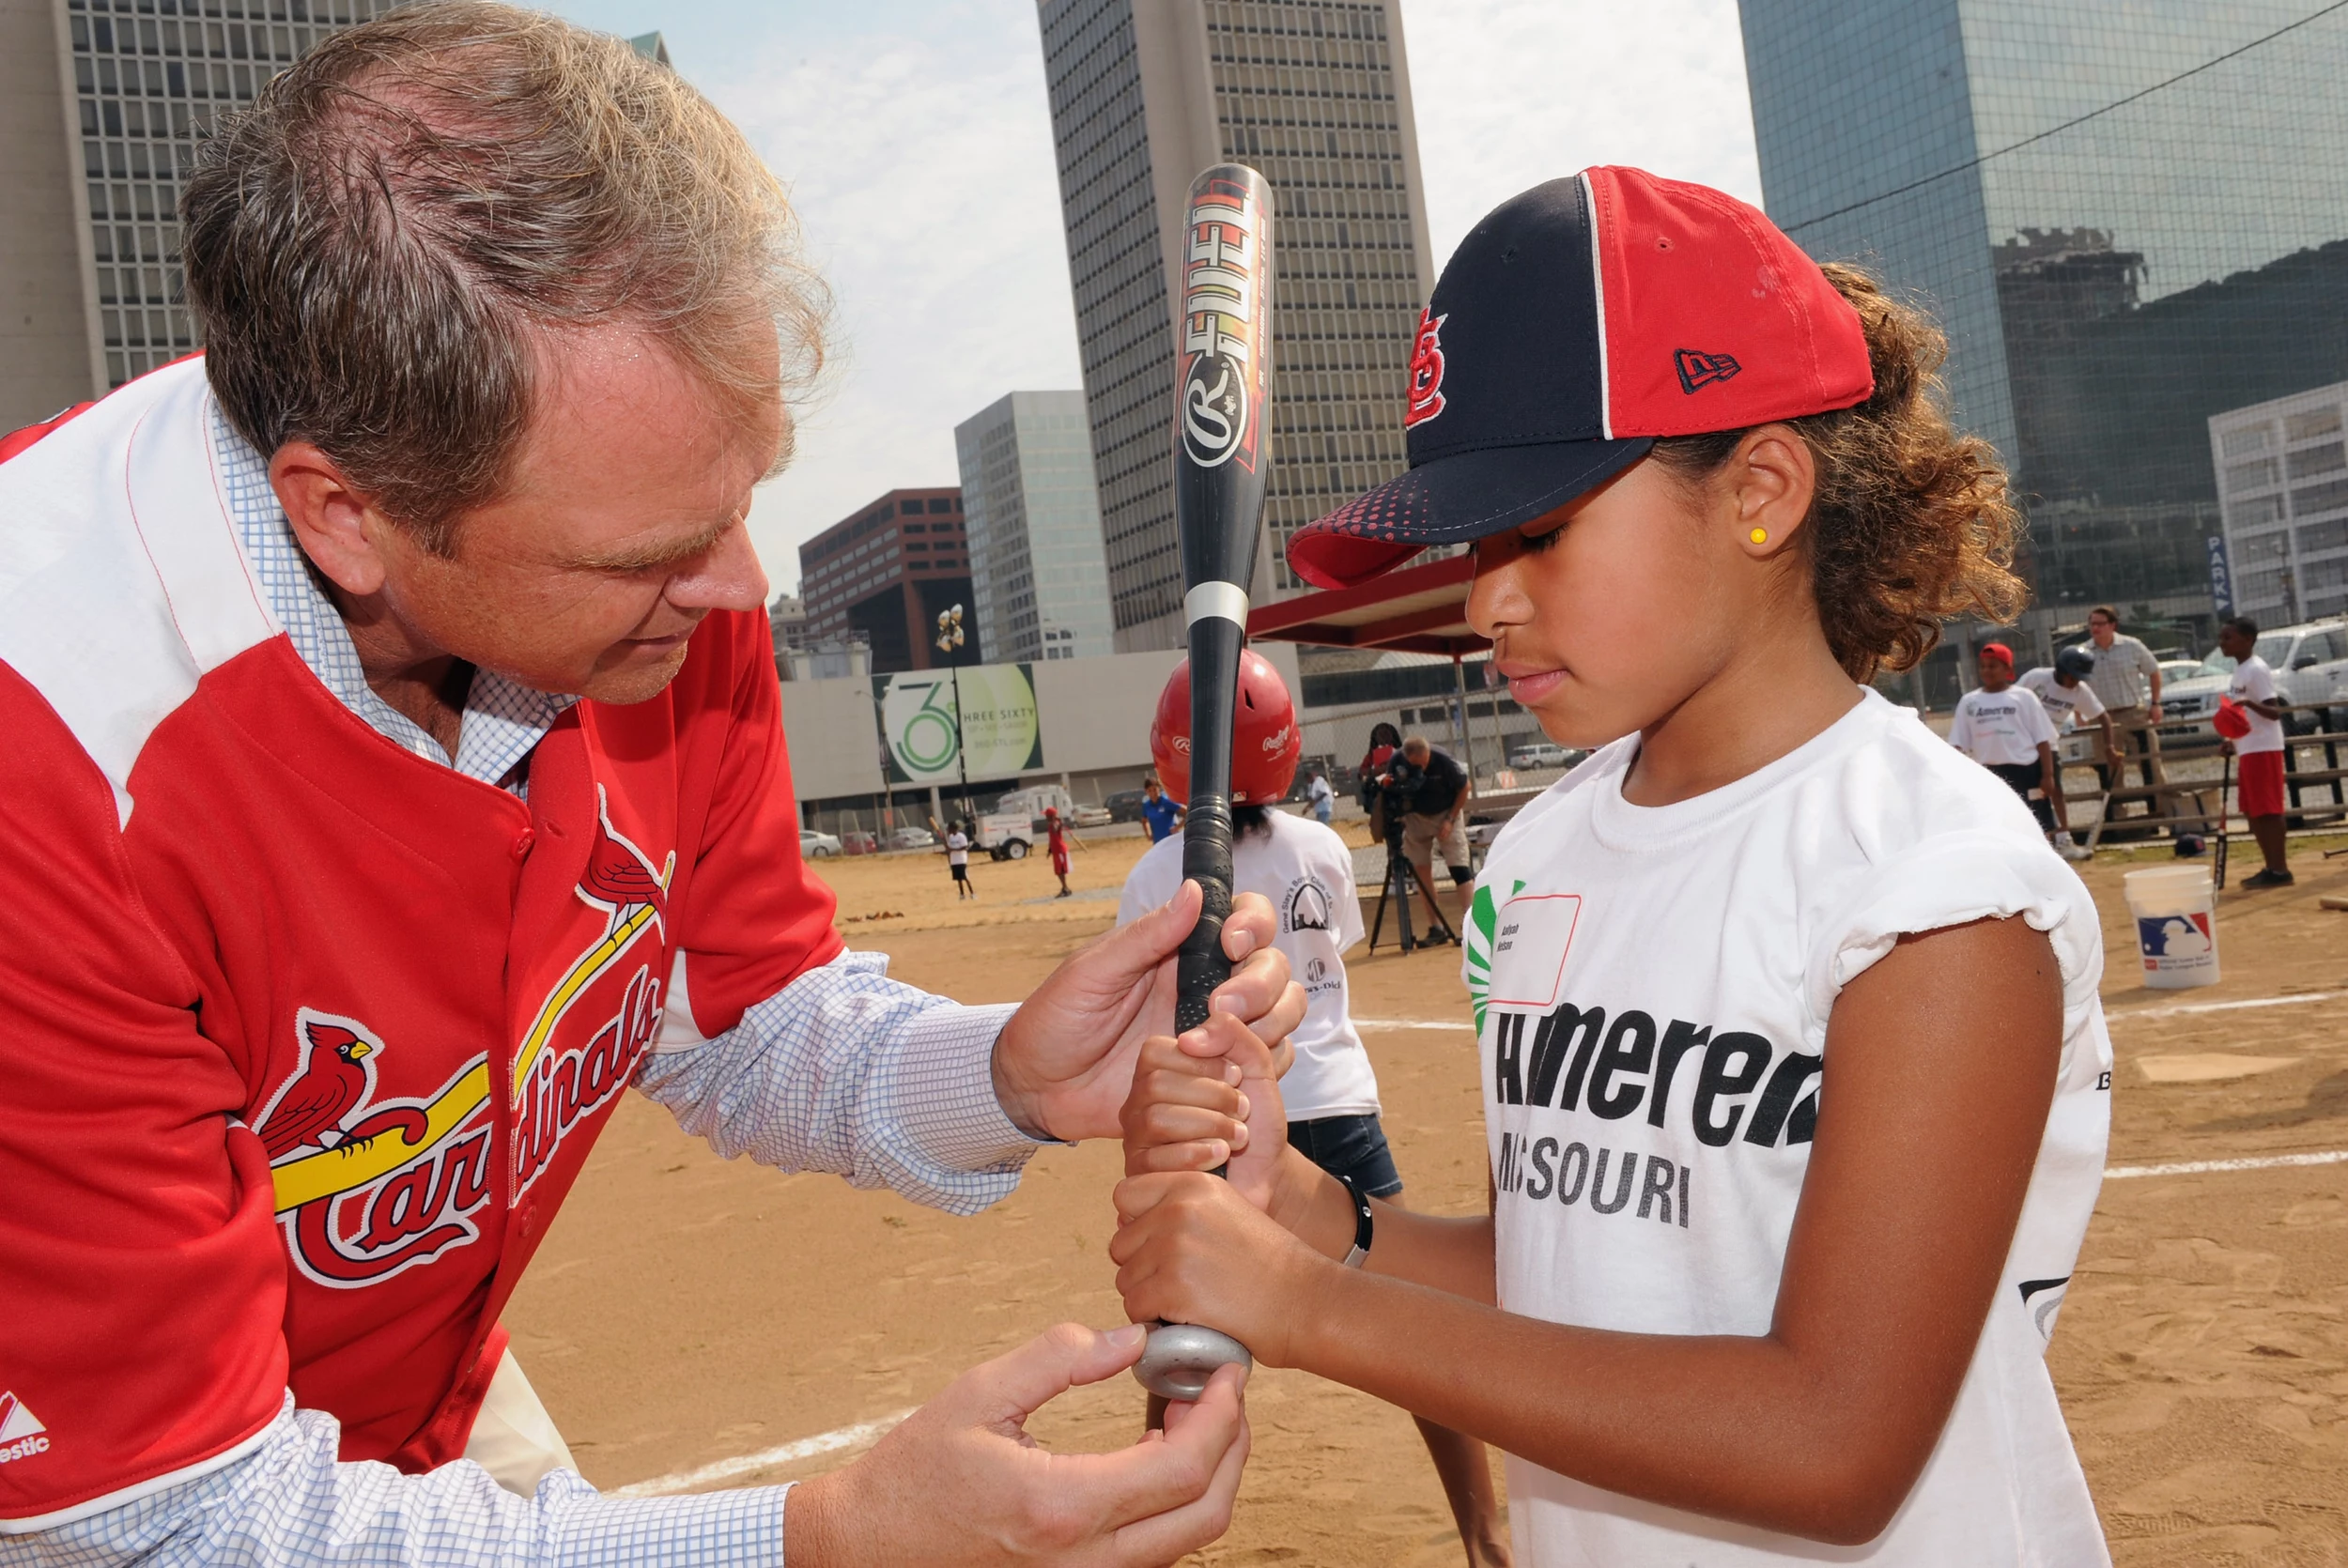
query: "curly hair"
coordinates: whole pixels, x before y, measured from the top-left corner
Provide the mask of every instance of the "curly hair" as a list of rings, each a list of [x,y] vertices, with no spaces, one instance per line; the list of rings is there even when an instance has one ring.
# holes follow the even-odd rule
[[[1939,371],[1948,353],[1945,334],[1924,313],[1892,297],[1875,278],[1858,268],[1829,262],[1822,269],[1861,319],[1874,377],[1874,392],[1857,406],[1784,422],[1801,436],[1815,458],[1815,492],[1801,533],[1819,617],[1834,657],[1856,681],[1912,668],[1938,645],[1943,622],[1969,613],[1997,623],[2011,622],[2026,604],[2029,591],[2012,568],[2022,528],[2002,465],[1988,442],[1953,428]],[[1699,483],[1721,469],[1749,430],[1658,439],[1653,456],[1683,482]]]
[[[203,324],[208,377],[231,424],[265,454],[295,438],[315,441],[378,504],[442,555],[455,552],[455,515],[497,495],[521,442],[551,347],[564,333],[610,322],[647,330],[734,415],[812,381],[822,365],[828,295],[801,258],[789,200],[738,130],[678,76],[615,38],[491,0],[448,0],[403,8],[325,39],[200,146],[181,200],[188,298]]]

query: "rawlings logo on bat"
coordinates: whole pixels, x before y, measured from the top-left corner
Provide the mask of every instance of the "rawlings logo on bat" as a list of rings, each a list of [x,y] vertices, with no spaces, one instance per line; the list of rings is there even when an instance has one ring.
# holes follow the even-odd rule
[[[1261,416],[1268,391],[1270,354],[1265,331],[1271,287],[1265,214],[1248,184],[1217,178],[1193,201],[1188,217],[1184,260],[1182,361],[1178,388],[1181,438],[1186,456],[1201,467],[1214,468],[1236,457],[1247,471],[1255,471],[1262,454]]]

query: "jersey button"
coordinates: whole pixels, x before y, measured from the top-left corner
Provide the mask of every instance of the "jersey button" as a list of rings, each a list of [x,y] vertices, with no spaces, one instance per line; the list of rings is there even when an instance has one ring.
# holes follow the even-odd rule
[[[526,828],[514,839],[510,853],[514,861],[518,864],[526,860],[534,844],[535,836],[533,830]]]

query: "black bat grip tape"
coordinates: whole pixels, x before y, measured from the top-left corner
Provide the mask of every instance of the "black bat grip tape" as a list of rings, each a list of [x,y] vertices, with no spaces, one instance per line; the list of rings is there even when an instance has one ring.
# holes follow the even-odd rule
[[[1222,935],[1232,903],[1232,825],[1228,803],[1218,795],[1193,799],[1185,824],[1183,847],[1183,874],[1200,884],[1203,897],[1198,920],[1178,949],[1175,1024],[1178,1033],[1200,1026],[1209,1019],[1212,993],[1231,975],[1233,965],[1223,949]]]

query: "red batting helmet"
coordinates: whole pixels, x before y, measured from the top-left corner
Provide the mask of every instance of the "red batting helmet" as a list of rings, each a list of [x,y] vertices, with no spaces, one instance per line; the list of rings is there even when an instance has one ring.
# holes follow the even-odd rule
[[[1301,734],[1290,696],[1275,668],[1251,650],[1242,653],[1232,752],[1231,804],[1271,804],[1286,796],[1301,759]],[[1181,800],[1189,795],[1191,698],[1188,660],[1177,667],[1160,696],[1151,731],[1151,746],[1157,772],[1167,793]]]
[[[2221,737],[2236,740],[2248,737],[2251,730],[2250,714],[2230,696],[2221,697],[2217,709],[2212,715],[2212,727]]]

